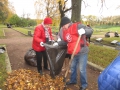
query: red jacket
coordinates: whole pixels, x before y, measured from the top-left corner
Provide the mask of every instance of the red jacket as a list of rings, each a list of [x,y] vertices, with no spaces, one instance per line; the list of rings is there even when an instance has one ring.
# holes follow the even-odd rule
[[[65,40],[68,44],[66,45],[68,46],[67,53],[72,54],[75,48],[75,46],[77,42],[78,36],[79,38],[78,30],[77,25],[78,27],[78,23],[75,23],[71,25],[68,29],[63,31],[63,36],[64,42]],[[85,41],[86,38],[84,34],[81,38],[79,43],[78,44],[77,51],[76,49],[75,53],[76,55],[79,51],[80,53],[81,45],[85,43],[84,39]]]
[[[37,26],[36,27],[34,31],[33,39],[32,48],[36,51],[44,51],[45,49],[45,47],[41,47],[40,45],[40,41],[41,42],[45,43],[46,42],[45,31],[45,30],[42,24],[41,24]],[[51,40],[53,40],[52,35],[51,28],[48,29],[50,36]]]

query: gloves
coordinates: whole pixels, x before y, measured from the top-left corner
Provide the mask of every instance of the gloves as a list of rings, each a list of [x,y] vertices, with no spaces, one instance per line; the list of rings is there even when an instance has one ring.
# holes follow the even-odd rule
[[[40,46],[43,47],[44,47],[44,43],[42,42],[40,42]]]
[[[60,37],[59,39],[58,37],[57,42],[61,41]]]
[[[54,46],[58,46],[58,43],[56,42],[52,45]]]
[[[85,30],[82,28],[78,30],[78,34],[81,36],[83,34],[85,34]]]

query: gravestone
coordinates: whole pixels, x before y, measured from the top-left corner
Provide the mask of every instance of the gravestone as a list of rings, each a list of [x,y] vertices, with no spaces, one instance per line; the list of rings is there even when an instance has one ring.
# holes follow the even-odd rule
[[[96,41],[101,42],[103,39],[104,38],[97,38]]]
[[[111,40],[111,44],[112,44],[116,45],[118,41],[117,40],[113,40],[112,42]]]
[[[105,37],[110,37],[110,32],[107,32],[105,35]]]

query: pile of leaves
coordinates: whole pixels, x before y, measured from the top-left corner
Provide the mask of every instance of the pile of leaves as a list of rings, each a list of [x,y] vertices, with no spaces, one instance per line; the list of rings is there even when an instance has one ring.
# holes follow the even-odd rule
[[[56,76],[55,80],[54,78],[53,80],[50,75],[47,74],[41,75],[35,71],[23,69],[21,69],[17,70],[11,71],[13,72],[9,74],[6,80],[5,85],[6,90],[64,90],[65,84],[63,81],[63,77]],[[71,90],[69,89],[68,89],[66,90]]]

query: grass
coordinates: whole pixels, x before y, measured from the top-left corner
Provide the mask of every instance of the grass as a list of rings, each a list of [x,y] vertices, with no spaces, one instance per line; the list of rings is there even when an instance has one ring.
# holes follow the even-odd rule
[[[93,35],[94,34],[101,34],[101,32],[106,32],[104,33],[111,31],[109,32],[113,32],[118,31],[116,32],[120,33],[120,26],[116,26],[104,25],[100,25],[102,26],[97,26],[93,27],[94,31]]]
[[[114,44],[112,44],[110,43],[114,40],[118,40],[116,41],[120,42],[120,37],[110,37],[108,38],[104,37],[102,41],[99,43],[103,45],[113,46],[111,47],[116,47],[118,45]],[[96,39],[98,38],[91,38],[91,42],[96,42]]]
[[[5,53],[1,53],[3,54],[0,54],[0,89],[4,90],[4,82],[7,76],[6,68],[5,57]],[[1,45],[0,44],[0,46],[1,46]]]
[[[57,26],[52,26],[52,32],[59,32],[59,27]]]
[[[25,28],[17,27],[12,28],[15,29],[15,30],[20,32],[26,35],[28,35],[28,31],[32,31],[30,32],[32,33],[35,31],[31,30]]]
[[[116,30],[120,35],[120,27],[118,26],[102,25],[101,26],[97,26],[93,27],[94,30],[93,35],[105,35],[107,31],[108,33],[109,31],[114,33]],[[108,38],[104,37],[102,42],[100,43],[102,44],[111,46],[115,46],[117,45],[113,45],[110,43],[114,40],[118,40],[116,41],[120,42],[120,37],[112,37]],[[98,38],[91,38],[91,41],[94,42],[96,42],[94,41]]]
[[[114,49],[109,48],[96,45],[90,44],[90,49],[88,59],[89,61],[98,65],[104,68],[110,64],[118,54],[118,51]]]
[[[113,37],[109,38],[103,38],[103,39],[102,43],[106,45],[113,46],[115,46],[110,43],[114,40],[118,40],[116,41],[120,42],[120,38],[116,37]]]
[[[0,24],[0,38],[3,38],[4,36],[4,32],[3,28],[7,26],[3,25]]]
[[[108,31],[95,31],[94,29],[93,35],[106,35],[104,34]]]

